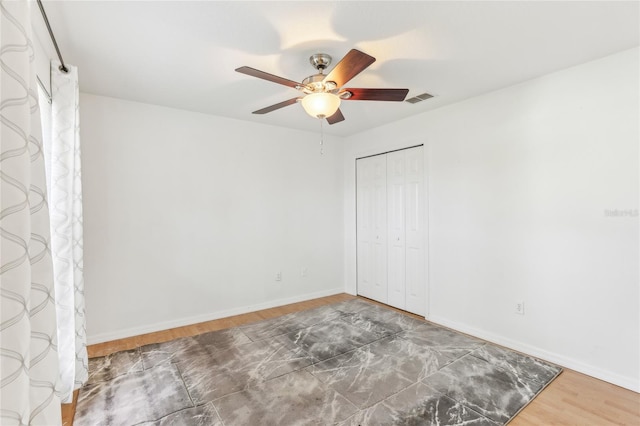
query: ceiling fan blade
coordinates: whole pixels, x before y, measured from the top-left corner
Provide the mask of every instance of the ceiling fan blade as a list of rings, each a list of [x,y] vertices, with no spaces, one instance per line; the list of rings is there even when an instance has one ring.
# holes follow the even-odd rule
[[[300,98],[294,98],[269,106],[253,112],[253,114],[265,114],[276,110],[296,103]]]
[[[373,57],[355,49],[351,49],[345,56],[332,70],[324,79],[325,82],[331,81],[336,83],[337,87],[341,87],[354,77],[373,63],[376,59]]]
[[[244,66],[236,69],[235,71],[251,76],[259,78],[279,84],[294,88],[297,88],[301,84],[294,81],[281,77],[262,71],[250,67]]]
[[[345,120],[345,119],[340,109],[339,109],[331,116],[326,118],[327,122],[331,125],[332,125]]]
[[[349,88],[343,90],[351,93],[351,97],[343,99],[346,100],[358,100],[381,101],[395,101],[399,102],[404,100],[408,93],[409,89],[382,89],[360,88]]]

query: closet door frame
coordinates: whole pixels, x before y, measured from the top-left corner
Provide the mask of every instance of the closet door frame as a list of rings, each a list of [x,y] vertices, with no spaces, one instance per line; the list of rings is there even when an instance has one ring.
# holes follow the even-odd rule
[[[423,187],[422,191],[423,209],[421,213],[421,220],[424,232],[422,236],[423,244],[423,259],[424,295],[422,303],[423,309],[421,310],[425,318],[429,319],[429,306],[430,302],[429,281],[429,253],[428,238],[429,230],[428,211],[429,207],[428,202],[428,190],[429,186],[428,177],[428,152],[426,143],[416,141],[417,143],[402,147],[385,150],[371,151],[359,154],[353,155],[354,174],[355,182],[353,187],[355,191],[355,209],[353,212],[355,220],[355,227],[353,228],[354,242],[355,255],[353,264],[355,275],[350,276],[355,278],[354,286],[351,294],[360,294],[358,284],[360,271],[358,269],[358,220],[357,189],[358,185],[357,176],[357,161],[363,159],[419,147],[423,147],[423,176],[422,181]]]

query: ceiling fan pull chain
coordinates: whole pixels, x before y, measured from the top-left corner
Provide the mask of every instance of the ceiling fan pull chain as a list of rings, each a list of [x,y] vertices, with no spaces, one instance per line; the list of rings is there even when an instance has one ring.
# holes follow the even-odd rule
[[[320,123],[321,132],[320,145],[320,155],[323,155],[323,119],[319,119]]]

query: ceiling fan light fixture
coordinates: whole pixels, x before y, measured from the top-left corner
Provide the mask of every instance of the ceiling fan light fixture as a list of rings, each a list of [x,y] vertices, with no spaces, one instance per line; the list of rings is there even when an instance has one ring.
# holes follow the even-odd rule
[[[341,100],[337,95],[330,93],[314,93],[305,96],[302,100],[301,103],[305,111],[311,116],[315,118],[324,118],[331,117],[339,109]]]

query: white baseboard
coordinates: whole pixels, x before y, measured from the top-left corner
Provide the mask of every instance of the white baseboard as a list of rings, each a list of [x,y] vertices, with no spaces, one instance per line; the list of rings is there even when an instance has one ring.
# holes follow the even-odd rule
[[[517,341],[509,339],[499,335],[452,321],[442,317],[432,315],[427,319],[429,321],[475,337],[545,360],[590,376],[636,392],[640,392],[640,379],[635,379],[617,374],[576,360],[557,353],[551,352]]]
[[[332,289],[285,298],[248,306],[240,307],[204,314],[151,324],[133,327],[115,331],[95,334],[87,336],[87,344],[90,345],[144,334],[154,332],[166,330],[173,328],[185,326],[227,317],[271,308],[337,294],[344,293],[344,287]]]

